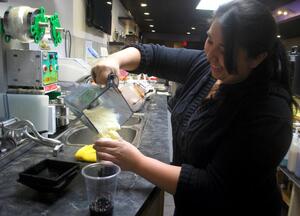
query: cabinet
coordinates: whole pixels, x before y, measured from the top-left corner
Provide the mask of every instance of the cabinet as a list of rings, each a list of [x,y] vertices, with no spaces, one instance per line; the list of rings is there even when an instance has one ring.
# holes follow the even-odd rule
[[[164,200],[164,191],[160,189],[157,187],[155,187],[155,188],[150,195],[146,202],[142,207],[138,213],[135,215],[142,216],[163,216]]]

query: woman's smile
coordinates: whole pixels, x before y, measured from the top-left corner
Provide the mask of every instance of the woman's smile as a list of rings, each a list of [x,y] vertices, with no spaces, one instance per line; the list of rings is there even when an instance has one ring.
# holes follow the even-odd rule
[[[214,78],[219,80],[220,79],[224,78],[224,76],[226,76],[225,72],[224,67],[223,67],[219,65],[217,65],[211,64],[211,73]]]
[[[211,63],[211,69],[213,73],[221,73],[222,71],[222,67],[220,66],[212,65]]]

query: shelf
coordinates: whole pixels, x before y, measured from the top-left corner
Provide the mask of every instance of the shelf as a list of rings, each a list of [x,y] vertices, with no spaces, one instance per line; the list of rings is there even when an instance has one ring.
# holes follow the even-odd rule
[[[118,17],[118,21],[119,20],[121,24],[126,25],[133,23],[135,23],[134,19],[130,17]]]
[[[126,44],[123,42],[109,42],[110,47],[111,46],[115,46],[113,45],[118,46],[123,46]]]
[[[137,26],[138,26],[134,19],[130,17],[118,17],[119,23],[124,27],[126,32],[126,36],[130,35],[128,36],[134,35],[137,37],[139,36],[135,35],[137,33]]]
[[[126,38],[125,40],[127,44],[137,44],[139,41],[139,37],[136,35],[132,34],[128,34],[127,33]]]
[[[297,177],[285,167],[280,166],[279,169],[293,182],[299,189],[300,187],[300,178]]]
[[[137,35],[133,34],[126,34],[126,38],[130,38],[137,39],[138,41],[139,37]]]

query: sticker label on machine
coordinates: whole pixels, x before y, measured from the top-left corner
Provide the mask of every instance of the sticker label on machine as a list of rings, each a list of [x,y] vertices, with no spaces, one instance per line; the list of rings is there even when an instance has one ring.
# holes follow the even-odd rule
[[[46,85],[50,84],[55,83],[58,81],[58,70],[57,53],[55,52],[43,52],[42,64],[43,66],[43,84]]]

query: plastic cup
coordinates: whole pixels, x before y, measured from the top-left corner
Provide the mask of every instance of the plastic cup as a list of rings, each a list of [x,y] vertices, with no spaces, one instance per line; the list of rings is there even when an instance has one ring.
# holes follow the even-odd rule
[[[117,182],[117,177],[121,170],[120,167],[110,162],[104,161],[99,162],[91,164],[86,166],[82,169],[82,175],[84,176],[90,213],[91,216],[97,215],[98,216],[108,216],[113,215],[114,203],[114,199],[116,194]]]

